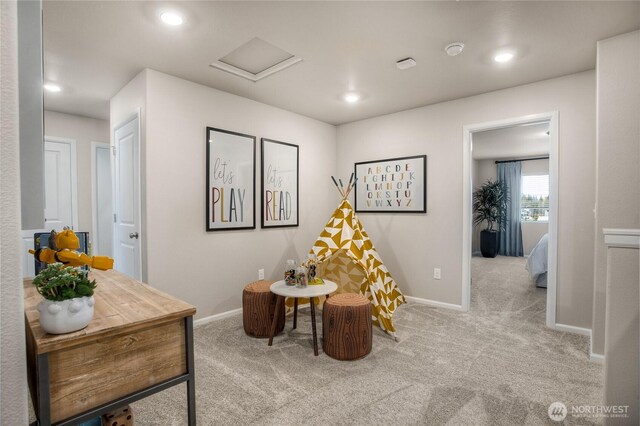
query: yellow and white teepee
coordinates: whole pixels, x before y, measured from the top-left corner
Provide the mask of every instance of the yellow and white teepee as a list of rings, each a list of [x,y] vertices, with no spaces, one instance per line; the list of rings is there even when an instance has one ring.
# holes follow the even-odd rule
[[[400,304],[405,303],[405,299],[388,270],[383,263],[378,253],[355,213],[354,209],[345,196],[340,205],[333,214],[310,251],[317,256],[319,276],[334,281],[338,284],[338,292],[360,293],[370,299],[372,306],[372,319],[374,323],[390,334],[395,337],[395,329],[392,322],[392,314]]]

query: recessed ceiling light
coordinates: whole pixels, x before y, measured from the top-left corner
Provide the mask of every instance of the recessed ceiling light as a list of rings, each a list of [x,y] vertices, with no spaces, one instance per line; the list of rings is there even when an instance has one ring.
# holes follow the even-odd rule
[[[62,90],[60,86],[56,84],[52,83],[45,83],[43,86],[45,90],[49,91],[50,92],[59,92]]]
[[[494,58],[495,61],[499,63],[504,63],[509,61],[514,58],[514,54],[509,52],[505,52],[503,53],[497,54]]]
[[[349,103],[354,103],[360,100],[360,95],[359,95],[356,93],[351,92],[344,95],[344,100]]]
[[[168,25],[174,26],[178,26],[182,24],[183,22],[183,18],[179,15],[173,12],[163,12],[160,16],[161,20]]]

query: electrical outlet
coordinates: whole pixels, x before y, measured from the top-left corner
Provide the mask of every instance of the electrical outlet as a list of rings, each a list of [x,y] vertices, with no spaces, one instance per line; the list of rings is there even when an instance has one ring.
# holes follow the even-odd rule
[[[441,279],[441,269],[439,268],[434,268],[434,279],[439,280]]]
[[[264,280],[264,269],[259,269],[258,272],[258,279],[260,280]]]

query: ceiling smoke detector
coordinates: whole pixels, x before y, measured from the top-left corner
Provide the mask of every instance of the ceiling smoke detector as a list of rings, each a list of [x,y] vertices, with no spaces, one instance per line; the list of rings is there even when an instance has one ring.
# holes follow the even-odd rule
[[[413,58],[409,57],[404,59],[403,59],[396,62],[396,65],[398,69],[403,70],[413,67],[417,65],[417,63]]]
[[[464,43],[460,42],[455,42],[447,45],[444,49],[447,54],[452,57],[459,55],[463,51],[464,47]]]

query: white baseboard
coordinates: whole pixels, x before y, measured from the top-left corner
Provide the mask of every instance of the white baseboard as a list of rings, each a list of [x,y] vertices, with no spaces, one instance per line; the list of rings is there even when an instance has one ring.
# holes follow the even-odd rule
[[[217,314],[201,318],[194,320],[194,327],[202,326],[209,323],[227,318],[232,316],[237,315],[242,313],[242,308],[238,308],[236,309]],[[298,309],[308,308],[310,306],[308,302],[304,304],[299,304]],[[291,312],[288,314],[292,314],[292,310]]]
[[[224,319],[242,313],[242,308],[239,308],[232,310],[218,314],[213,315],[201,318],[194,320],[194,327],[198,327],[215,321]]]
[[[459,311],[464,311],[461,305],[452,304],[433,300],[421,298],[410,296],[405,296],[405,300],[409,301],[430,306],[444,308]]]
[[[556,323],[555,326],[555,330],[559,331],[566,332],[583,335],[587,336],[591,338],[591,333],[592,333],[591,329],[584,328],[568,325]]]
[[[583,328],[569,325],[561,324],[555,324],[554,329],[558,331],[567,332],[582,335],[588,336],[590,340],[590,346],[591,348],[592,331],[591,329]],[[597,354],[593,353],[590,348],[590,361],[594,362],[603,363],[605,358],[604,355]]]

